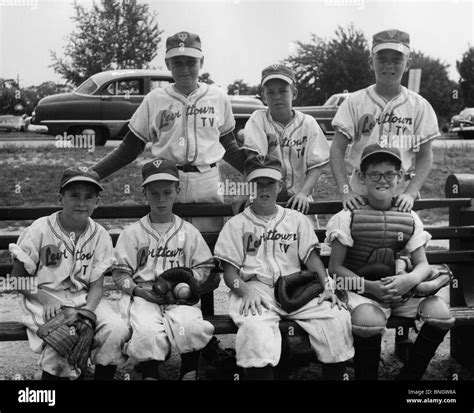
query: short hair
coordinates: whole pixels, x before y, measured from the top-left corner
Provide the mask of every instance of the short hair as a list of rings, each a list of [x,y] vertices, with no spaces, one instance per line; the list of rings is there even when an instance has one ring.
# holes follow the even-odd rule
[[[295,83],[290,84],[286,82],[283,79],[282,82],[287,83],[290,87],[294,95],[297,89],[297,87]],[[265,90],[265,84],[260,86],[262,91],[263,94]]]
[[[375,165],[380,164],[385,162],[393,165],[397,171],[401,171],[401,161],[397,159],[393,156],[389,154],[385,153],[376,153],[364,159],[360,166],[360,170],[364,175],[368,169],[370,165]]]

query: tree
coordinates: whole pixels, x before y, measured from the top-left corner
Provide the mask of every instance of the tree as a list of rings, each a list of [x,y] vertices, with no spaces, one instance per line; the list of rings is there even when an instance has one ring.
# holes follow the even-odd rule
[[[259,92],[259,86],[251,86],[242,80],[244,79],[238,79],[233,82],[233,83],[228,85],[227,90],[229,95],[257,95]]]
[[[350,92],[363,88],[373,83],[374,79],[369,67],[368,58],[370,53],[367,40],[362,32],[350,25],[346,30],[340,26],[336,30],[334,38],[328,41],[312,33],[310,43],[296,42],[297,48],[295,55],[286,58],[285,63],[293,68],[299,88],[296,104],[301,105],[309,105],[322,104],[331,94],[340,93],[346,90]]]
[[[446,118],[452,114],[453,98],[453,92],[456,88],[456,83],[449,79],[448,71],[449,65],[441,62],[440,60],[425,55],[419,51],[412,51],[411,54],[412,63],[410,69],[422,69],[419,94],[429,101],[438,116],[439,117]],[[409,74],[407,71],[402,78],[402,84],[407,87]]]
[[[69,41],[64,50],[65,59],[57,57],[56,53],[52,51],[51,55],[53,62],[52,67],[69,82],[77,86],[93,74],[106,70],[131,68],[135,69],[148,68],[150,62],[156,57],[161,33],[156,22],[157,12],[151,13],[147,4],[138,4],[136,0],[101,0],[101,7],[94,2],[90,11],[74,1],[75,16],[71,19],[77,24],[77,29],[70,34]]]
[[[215,83],[211,78],[209,73],[207,72],[204,73],[198,77],[199,82],[205,83],[210,85]]]
[[[457,69],[460,75],[459,85],[461,89],[463,99],[463,103],[465,107],[474,107],[474,47],[469,46],[469,49],[463,55],[461,61],[457,61],[456,64]]]

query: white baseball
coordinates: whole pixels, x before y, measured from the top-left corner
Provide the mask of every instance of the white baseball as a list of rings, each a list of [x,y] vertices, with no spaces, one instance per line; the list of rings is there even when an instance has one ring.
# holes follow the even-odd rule
[[[175,297],[174,298],[188,300],[191,296],[191,290],[190,286],[186,283],[182,282],[183,283],[178,283],[175,287],[173,292]]]

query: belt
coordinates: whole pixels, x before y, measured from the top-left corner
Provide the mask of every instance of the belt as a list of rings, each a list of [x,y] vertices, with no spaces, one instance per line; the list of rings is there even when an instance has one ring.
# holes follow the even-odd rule
[[[177,168],[182,171],[186,173],[195,172],[200,172],[200,171],[196,166],[188,164],[184,165],[177,165]],[[211,163],[213,164],[208,165],[212,168],[216,166],[216,163]]]

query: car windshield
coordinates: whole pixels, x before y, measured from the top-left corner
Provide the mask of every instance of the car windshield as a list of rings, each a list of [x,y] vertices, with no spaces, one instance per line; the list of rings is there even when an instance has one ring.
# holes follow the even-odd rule
[[[89,79],[82,83],[75,91],[77,93],[85,94],[90,95],[94,93],[97,89],[98,87],[97,83],[93,80],[89,78]]]

